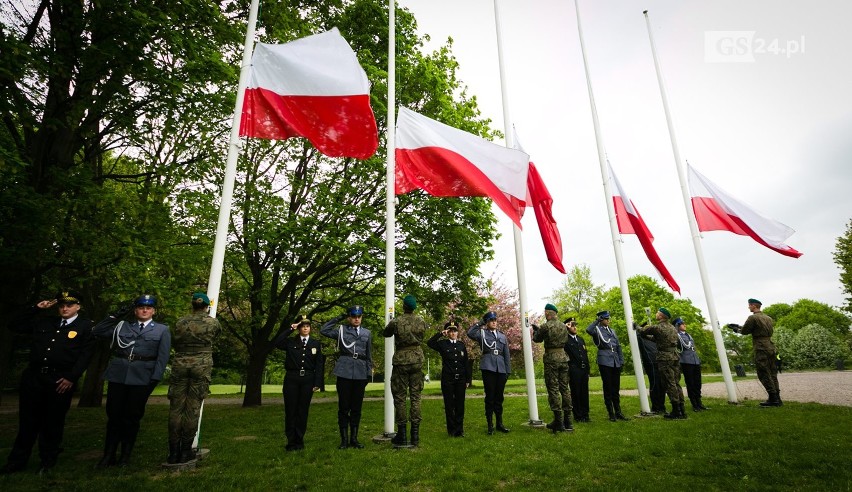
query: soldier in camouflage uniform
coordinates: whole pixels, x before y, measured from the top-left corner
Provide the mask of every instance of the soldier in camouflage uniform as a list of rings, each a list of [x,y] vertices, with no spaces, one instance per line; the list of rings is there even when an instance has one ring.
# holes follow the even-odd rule
[[[394,337],[395,350],[392,362],[391,391],[394,403],[397,432],[391,442],[396,446],[407,446],[407,422],[411,420],[411,445],[417,446],[419,442],[419,428],[421,420],[421,395],[424,379],[423,371],[424,355],[421,346],[428,326],[424,320],[414,314],[417,304],[414,296],[406,295],[403,301],[403,315],[390,321],[383,332],[385,337]],[[406,411],[406,397],[410,398],[410,419]]]
[[[533,324],[533,340],[539,343],[544,342],[545,352],[543,360],[545,384],[548,392],[548,403],[554,415],[554,421],[545,426],[554,432],[573,431],[570,417],[572,409],[572,405],[569,386],[569,364],[568,357],[564,349],[569,337],[568,328],[557,320],[558,309],[552,304],[546,304],[545,309],[546,322],[539,327]]]
[[[673,408],[671,413],[663,415],[667,419],[687,419],[684,407],[684,400],[682,390],[679,383],[680,373],[679,355],[677,349],[679,338],[677,330],[669,321],[671,314],[666,308],[660,307],[656,314],[658,324],[654,325],[639,327],[634,323],[634,327],[639,335],[651,335],[657,346],[656,362],[659,372],[659,383],[668,395]]]
[[[780,397],[780,390],[777,377],[778,369],[776,363],[777,351],[771,339],[774,329],[774,323],[772,319],[761,311],[762,304],[758,299],[750,298],[747,303],[751,314],[743,325],[729,324],[728,326],[738,333],[752,336],[753,342],[755,366],[758,378],[768,393],[768,400],[759,404],[763,407],[772,407],[783,406]]]
[[[192,295],[192,314],[179,319],[175,325],[172,345],[175,351],[168,394],[170,405],[168,428],[169,432],[169,452],[167,463],[171,464],[188,462],[196,458],[196,452],[192,446],[196,434],[202,402],[208,394],[213,363],[212,352],[212,342],[222,329],[217,319],[208,316],[209,298],[205,293],[198,292]]]

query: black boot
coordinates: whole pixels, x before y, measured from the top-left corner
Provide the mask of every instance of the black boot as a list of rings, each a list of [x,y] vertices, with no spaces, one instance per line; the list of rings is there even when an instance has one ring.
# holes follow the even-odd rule
[[[359,449],[363,449],[364,445],[359,442],[357,438],[358,437],[359,425],[350,425],[350,436],[349,447]]]
[[[119,443],[118,439],[108,431],[105,441],[104,454],[100,461],[96,464],[96,468],[102,469],[116,464],[116,454]]]
[[[759,403],[760,408],[761,407],[771,407],[776,406],[774,393],[770,393],[768,394],[768,398],[766,401]]]
[[[702,410],[701,409],[695,398],[691,398],[690,401],[692,408],[694,412],[698,412]]]
[[[615,401],[617,402],[613,402],[614,409],[615,411],[615,415],[616,419],[626,421],[630,420],[625,416],[623,414],[620,407],[620,402]]]
[[[411,427],[411,441],[410,441],[413,446],[418,446],[419,444],[419,429],[420,423],[418,422],[416,423],[412,422]]]
[[[679,404],[676,402],[671,402],[672,406],[672,411],[669,413],[664,414],[664,418],[670,420],[677,419],[679,418],[680,408]]]
[[[397,424],[397,431],[395,436],[391,439],[391,443],[397,446],[405,446],[409,444],[406,440],[407,434],[407,428],[406,424]]]
[[[510,429],[506,428],[503,424],[502,419],[502,415],[500,412],[496,417],[496,430],[497,430],[503,433],[509,433]]]
[[[779,407],[783,405],[783,403],[781,399],[780,398],[780,391],[774,393],[775,399],[775,406],[777,406]]]
[[[135,442],[135,436],[133,437],[121,442],[120,450],[120,454],[117,462],[117,466],[121,467],[125,467],[130,464],[130,460],[134,446]]]
[[[700,410],[703,411],[709,410],[709,408],[703,405],[703,403],[700,397],[696,398],[697,403]]]
[[[492,415],[488,415],[486,416],[487,420],[487,434],[489,435],[493,435],[494,433],[494,429],[492,421]]]
[[[610,422],[616,422],[616,417],[613,408],[612,402],[608,401],[605,401],[605,403],[609,417]]]
[[[563,422],[563,426],[566,432],[573,432],[574,430],[571,420],[570,416],[566,413]]]
[[[347,449],[349,444],[348,433],[348,427],[344,424],[339,425],[339,429],[341,441],[338,449]]]
[[[682,400],[679,404],[679,414],[678,419],[682,419],[683,420],[687,419],[687,414],[685,411],[685,404]]]
[[[179,463],[187,463],[196,459],[197,455],[196,450],[192,447],[192,443],[194,438],[186,440],[182,440],[181,447],[181,452],[180,459]]]
[[[175,440],[169,439],[169,453],[167,459],[167,464],[174,464],[178,463],[181,455],[181,444],[179,440]]]
[[[546,425],[546,428],[551,430],[554,434],[558,432],[562,432],[565,431],[563,417],[560,413],[554,412],[554,420]]]

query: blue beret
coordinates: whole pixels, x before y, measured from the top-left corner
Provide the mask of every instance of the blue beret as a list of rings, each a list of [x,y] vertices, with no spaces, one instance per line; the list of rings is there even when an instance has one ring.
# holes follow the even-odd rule
[[[148,306],[155,307],[157,301],[155,296],[149,294],[145,294],[137,298],[134,302],[134,306]]]
[[[403,305],[404,307],[412,310],[416,309],[417,305],[417,302],[415,297],[411,295],[406,295],[403,300]]]
[[[608,319],[610,318],[610,314],[609,312],[605,310],[597,313],[597,317],[601,319]]]
[[[673,321],[673,325],[676,326],[678,326],[685,323],[683,319],[678,317]]]
[[[558,313],[558,310],[555,305],[549,303],[545,305],[545,311],[549,310]]]
[[[753,304],[762,305],[762,302],[756,299],[752,298],[751,298],[747,300],[749,304]]]
[[[672,317],[670,312],[665,307],[661,307],[657,310],[660,312],[670,319]]]
[[[347,310],[347,314],[350,316],[362,316],[363,314],[363,306],[359,305],[354,305]]]

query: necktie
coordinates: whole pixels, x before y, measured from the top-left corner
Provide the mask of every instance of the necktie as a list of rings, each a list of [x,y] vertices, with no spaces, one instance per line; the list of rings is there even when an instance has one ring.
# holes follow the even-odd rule
[[[304,338],[302,339],[303,343],[303,347],[306,347],[307,343],[307,338]]]
[[[61,322],[60,327],[60,329],[64,329],[67,325],[67,320],[63,319]]]
[[[145,322],[139,322],[139,327],[140,333],[143,329],[144,331],[145,323]]]

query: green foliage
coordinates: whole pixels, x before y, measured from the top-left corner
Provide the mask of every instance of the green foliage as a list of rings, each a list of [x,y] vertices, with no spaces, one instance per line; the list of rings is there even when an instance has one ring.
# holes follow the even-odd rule
[[[795,369],[806,369],[829,368],[834,367],[836,360],[848,358],[850,354],[848,347],[838,335],[818,324],[810,324],[792,333],[787,329],[776,331],[776,335],[773,339],[783,359],[785,366]]]
[[[852,219],[846,226],[846,232],[837,238],[833,254],[834,260],[840,270],[840,279],[843,290],[843,293],[847,295],[844,310],[852,314]]]
[[[766,308],[764,312],[775,320],[775,326],[783,326],[794,330],[798,330],[810,324],[819,324],[839,336],[848,336],[850,332],[850,325],[852,321],[848,315],[824,303],[807,299],[800,299],[791,306],[786,304],[772,305]]]
[[[604,289],[603,285],[595,285],[592,279],[590,267],[586,263],[572,267],[561,286],[550,295],[559,310],[561,317],[574,316],[579,319],[593,319],[602,301]]]

